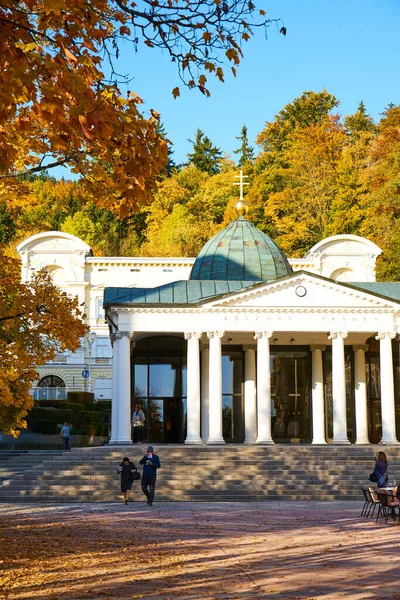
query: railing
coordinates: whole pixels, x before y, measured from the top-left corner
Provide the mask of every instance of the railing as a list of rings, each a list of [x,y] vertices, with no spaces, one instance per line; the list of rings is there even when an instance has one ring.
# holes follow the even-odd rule
[[[67,387],[35,387],[37,388],[32,388],[30,392],[35,400],[66,400],[67,396]]]

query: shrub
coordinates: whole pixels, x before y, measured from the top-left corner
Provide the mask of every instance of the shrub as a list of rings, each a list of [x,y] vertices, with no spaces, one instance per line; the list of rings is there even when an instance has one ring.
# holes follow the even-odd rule
[[[37,420],[55,420],[57,423],[72,422],[74,417],[74,412],[71,410],[64,410],[47,406],[49,407],[34,407],[31,411],[28,416],[28,422],[34,422]]]
[[[53,435],[59,432],[58,424],[57,421],[48,419],[37,419],[33,424],[33,432],[36,433]]]
[[[108,425],[100,423],[90,423],[88,424],[81,425],[74,431],[73,429],[72,433],[78,435],[78,434],[82,435],[97,436],[108,436]]]
[[[94,394],[91,392],[74,391],[72,392],[67,392],[67,401],[70,402],[83,404],[86,403],[94,403]]]

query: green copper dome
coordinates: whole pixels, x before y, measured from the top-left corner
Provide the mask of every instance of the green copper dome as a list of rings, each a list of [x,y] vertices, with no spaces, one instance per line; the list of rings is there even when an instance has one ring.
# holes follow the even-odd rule
[[[230,223],[227,228],[215,235],[204,245],[196,259],[190,275],[191,280],[256,281],[267,281],[279,278],[291,274],[292,270],[285,256],[279,247],[265,234],[259,230],[250,222],[241,215],[237,220]]]

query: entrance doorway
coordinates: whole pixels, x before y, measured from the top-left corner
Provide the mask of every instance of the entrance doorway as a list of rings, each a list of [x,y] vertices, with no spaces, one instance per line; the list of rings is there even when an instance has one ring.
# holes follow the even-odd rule
[[[274,349],[271,353],[271,386],[272,408],[272,438],[277,443],[309,443],[311,439],[310,424],[310,395],[309,386],[310,370],[309,349],[289,348]]]
[[[145,413],[148,418],[145,423],[144,439],[152,443],[184,443],[184,428],[185,404],[181,398],[150,398],[144,407]]]
[[[183,443],[186,436],[186,397],[187,391],[186,374],[186,342],[182,338],[170,336],[156,336],[141,340],[136,343],[134,355],[132,359],[132,408],[137,403],[141,404],[145,415],[144,436],[144,441],[154,443]]]
[[[226,443],[243,443],[244,439],[244,425],[243,402],[242,390],[243,374],[243,349],[239,346],[222,346],[222,420],[223,438]]]

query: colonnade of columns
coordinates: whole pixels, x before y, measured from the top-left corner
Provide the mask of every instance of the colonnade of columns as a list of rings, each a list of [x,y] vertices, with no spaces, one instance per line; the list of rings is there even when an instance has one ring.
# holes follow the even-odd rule
[[[201,332],[184,332],[187,343],[187,435],[185,444],[224,444],[222,429],[222,356],[221,341],[225,331],[208,331],[206,335],[208,342],[200,347]],[[271,425],[271,407],[270,339],[273,333],[269,331],[254,332],[255,345],[245,345],[244,417],[245,423],[245,444],[273,444]],[[113,371],[111,435],[110,444],[131,444],[130,362],[131,348],[130,338],[132,334],[126,330],[112,334],[113,352]],[[332,331],[328,337],[332,344],[332,370],[333,444],[348,444],[346,398],[344,341],[349,333],[341,331]],[[395,400],[391,341],[396,334],[389,332],[379,332],[375,339],[380,339],[380,358],[382,433],[382,443],[389,444],[397,443],[395,428]],[[327,345],[310,345],[312,353],[312,444],[326,444],[325,423],[325,406],[323,372],[323,354]],[[368,444],[366,371],[365,366],[365,352],[368,347],[364,345],[354,345],[355,408],[356,444]]]

